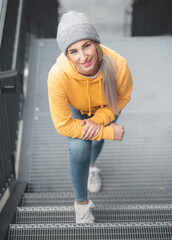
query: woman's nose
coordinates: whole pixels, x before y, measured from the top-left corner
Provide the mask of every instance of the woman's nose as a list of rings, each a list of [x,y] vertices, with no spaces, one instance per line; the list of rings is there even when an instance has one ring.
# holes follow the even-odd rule
[[[80,53],[80,59],[83,63],[87,58],[86,54],[82,51]]]

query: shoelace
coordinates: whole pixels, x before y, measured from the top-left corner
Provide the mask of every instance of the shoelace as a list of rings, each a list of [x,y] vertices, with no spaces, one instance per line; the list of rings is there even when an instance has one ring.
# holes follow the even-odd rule
[[[83,220],[86,219],[94,220],[95,219],[92,214],[91,209],[90,209],[87,211],[86,212],[82,218]]]
[[[93,202],[91,201],[89,201],[89,202],[86,209],[85,208],[85,213],[82,217],[83,220],[86,219],[94,220],[95,219],[92,214],[91,208],[95,207],[94,206]]]
[[[92,183],[96,183],[97,181],[97,176],[100,171],[101,170],[97,169],[94,171],[90,172],[91,176],[90,177],[90,182]]]

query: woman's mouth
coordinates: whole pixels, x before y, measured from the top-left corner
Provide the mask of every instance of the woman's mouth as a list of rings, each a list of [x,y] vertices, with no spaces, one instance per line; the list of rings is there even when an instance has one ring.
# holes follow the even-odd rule
[[[91,59],[83,63],[80,64],[83,65],[85,67],[87,67],[91,65]]]

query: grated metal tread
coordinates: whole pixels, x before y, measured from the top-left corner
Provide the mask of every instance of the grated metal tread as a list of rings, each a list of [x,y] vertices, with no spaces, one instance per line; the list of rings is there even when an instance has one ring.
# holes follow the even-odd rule
[[[126,205],[124,206],[100,206],[95,207],[92,211],[95,218],[95,223],[110,223],[133,222],[172,222],[172,205],[155,205]],[[16,219],[16,223],[20,224],[24,224],[57,223],[75,223],[75,216],[74,207],[23,207],[21,208],[17,208]]]
[[[11,225],[9,231],[9,236],[8,240],[44,240],[42,239],[50,240],[54,240],[58,239],[63,240],[108,240],[130,240],[128,239],[137,240],[172,240],[172,223],[168,222],[160,222],[152,223],[146,222],[148,223],[113,223],[103,224],[99,223],[95,224],[48,224],[16,225]]]
[[[172,204],[172,191],[128,191],[124,192],[120,191],[115,191],[117,192],[101,192],[92,194],[88,194],[89,198],[96,204],[94,205],[113,205],[119,204],[117,205],[126,204]],[[75,199],[74,193],[72,192],[58,192],[54,193],[25,193],[22,198],[22,206],[68,206],[73,205],[73,203]]]

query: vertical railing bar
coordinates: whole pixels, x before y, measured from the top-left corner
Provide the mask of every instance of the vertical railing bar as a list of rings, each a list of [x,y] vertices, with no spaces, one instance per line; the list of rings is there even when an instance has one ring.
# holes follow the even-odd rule
[[[0,9],[1,9],[0,16],[0,46],[1,48],[1,44],[3,32],[5,19],[6,12],[8,0],[3,0],[0,4],[1,4]]]
[[[21,22],[22,14],[23,4],[23,0],[19,0],[18,14],[16,26],[16,32],[15,37],[14,48],[12,62],[12,70],[16,70],[17,60],[18,51],[19,43],[20,39],[19,41],[20,34]]]

